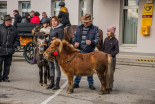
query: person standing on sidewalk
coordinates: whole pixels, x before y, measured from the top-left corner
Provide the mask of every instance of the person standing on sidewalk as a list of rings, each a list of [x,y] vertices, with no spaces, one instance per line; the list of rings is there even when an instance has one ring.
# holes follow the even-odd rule
[[[60,84],[61,72],[60,67],[57,60],[56,61],[56,58],[54,62],[49,61],[48,63],[49,65],[51,78],[51,82],[47,88],[48,89],[56,90],[60,89],[59,82]],[[61,40],[63,40],[64,30],[63,24],[61,24],[57,16],[53,16],[51,19],[51,27],[52,27],[50,31],[49,38],[48,46],[50,46],[51,42],[52,42],[54,37],[59,38]],[[55,68],[54,63],[56,66],[57,75],[56,82],[56,86],[54,82],[56,80],[54,80],[55,78]]]
[[[103,52],[107,53],[112,55],[113,59],[114,69],[115,72],[116,64],[116,56],[119,52],[119,43],[117,39],[115,38],[115,34],[116,26],[111,26],[107,28],[107,38],[105,38],[103,46]]]
[[[16,28],[16,27],[11,25],[12,23],[12,19],[10,15],[5,15],[4,18],[4,23],[2,24],[0,24],[0,83],[1,81],[8,82],[10,81],[8,76],[10,71],[10,67],[12,62],[12,54],[14,54],[15,50],[15,48],[19,45],[19,41],[18,32]],[[3,68],[4,65],[4,70]]]
[[[14,10],[13,13],[14,17],[15,16],[13,25],[16,27],[17,27],[17,23],[21,23],[22,19],[23,18],[19,15],[19,11],[18,10]]]
[[[98,45],[99,39],[98,27],[94,26],[92,23],[92,19],[90,14],[86,14],[85,16],[81,17],[81,22],[85,23],[77,27],[77,30],[73,37],[73,43],[74,47],[79,49],[83,51],[80,52],[84,53],[88,53],[93,52],[96,46],[97,43]],[[89,86],[89,87],[91,90],[95,90],[96,88],[94,87],[94,83],[93,76],[88,76],[87,78]],[[81,76],[76,76],[76,78],[75,78],[73,87],[75,88],[79,88],[79,84],[81,79]]]

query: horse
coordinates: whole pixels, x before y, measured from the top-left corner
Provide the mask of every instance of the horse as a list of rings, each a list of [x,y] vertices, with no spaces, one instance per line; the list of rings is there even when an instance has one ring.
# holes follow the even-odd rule
[[[48,48],[44,53],[44,57],[48,60],[52,61],[56,58],[58,62],[61,67],[61,70],[64,72],[68,79],[68,86],[67,93],[69,94],[74,92],[73,87],[73,80],[74,76],[90,76],[94,74],[95,73],[97,73],[99,79],[101,84],[101,88],[99,92],[99,94],[103,94],[110,93],[110,89],[114,88],[113,87],[113,63],[112,56],[103,52],[99,51],[95,51],[90,53],[84,53],[86,54],[80,53],[80,50],[76,49],[69,44],[66,40],[54,39],[54,40]]]
[[[43,75],[44,77],[44,85],[47,86],[47,80],[49,79],[50,75],[48,74],[50,74],[49,70],[49,66],[47,61],[45,58],[44,60],[43,53],[45,50],[47,45],[46,40],[46,39],[48,36],[48,34],[46,34],[43,32],[37,32],[35,33],[34,33],[36,41],[36,43],[35,56],[37,61],[37,65],[39,69],[39,74],[40,78],[39,82],[42,87],[43,85]]]
[[[68,26],[64,28],[64,39],[71,44],[72,44],[73,35],[74,35],[77,29],[77,25],[70,25],[72,26]],[[98,50],[102,51],[103,43],[103,31],[100,29],[98,29],[99,37],[99,44],[98,44],[95,46],[99,49]]]

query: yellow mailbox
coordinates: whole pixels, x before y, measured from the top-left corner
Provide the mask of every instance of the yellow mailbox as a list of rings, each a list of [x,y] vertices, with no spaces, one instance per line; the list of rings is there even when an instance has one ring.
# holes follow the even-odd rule
[[[150,35],[150,26],[141,26],[141,34],[144,35]]]

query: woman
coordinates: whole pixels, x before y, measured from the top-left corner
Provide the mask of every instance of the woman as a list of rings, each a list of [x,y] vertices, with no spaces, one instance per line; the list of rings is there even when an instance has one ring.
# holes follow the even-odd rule
[[[40,23],[40,19],[39,16],[40,16],[39,12],[35,12],[34,15],[30,21],[32,23]]]
[[[50,85],[46,88],[48,89],[51,89],[56,90],[60,89],[60,86],[59,86],[61,74],[60,68],[56,59],[54,62],[49,62],[51,61],[48,62],[49,64],[50,69],[51,81]],[[54,37],[58,38],[62,40],[63,38],[64,33],[64,29],[63,24],[60,24],[58,17],[54,16],[51,18],[51,27],[52,27],[50,31],[49,40],[48,44],[49,42],[49,46],[53,40],[53,36]],[[55,73],[55,69],[54,64],[55,62],[57,72],[56,85],[54,83]]]

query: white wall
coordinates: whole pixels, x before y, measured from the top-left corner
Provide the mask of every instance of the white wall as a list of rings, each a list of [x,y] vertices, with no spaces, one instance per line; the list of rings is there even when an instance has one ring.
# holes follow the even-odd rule
[[[65,0],[66,6],[68,9],[70,17],[70,21],[72,25],[78,25],[79,23],[79,1],[81,0]]]
[[[31,0],[31,10],[38,11],[41,15],[42,12],[46,12],[48,16],[51,16],[51,3],[52,5],[51,0]]]
[[[104,39],[107,36],[106,31],[107,33],[107,28],[112,25],[116,25],[117,29],[116,27],[116,37],[119,38],[119,25],[120,21],[119,23],[120,13],[120,0],[94,0],[94,7],[93,11],[94,19],[93,21],[94,25],[100,26],[98,27],[103,30]]]

